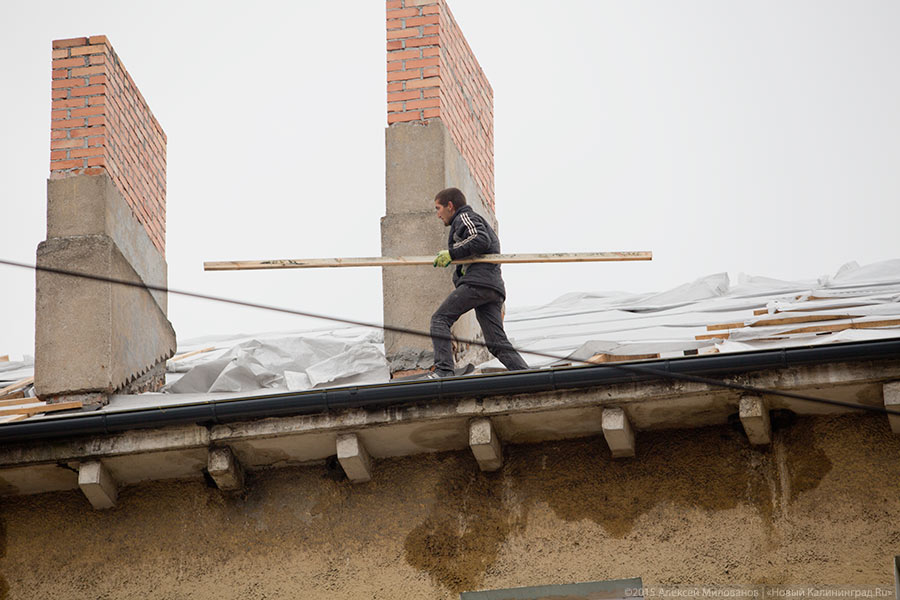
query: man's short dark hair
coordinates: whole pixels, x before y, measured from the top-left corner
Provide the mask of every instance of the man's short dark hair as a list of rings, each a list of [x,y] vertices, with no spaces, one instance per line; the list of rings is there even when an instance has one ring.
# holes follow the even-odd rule
[[[435,197],[436,201],[443,206],[447,206],[451,201],[456,209],[466,205],[466,198],[462,191],[454,187],[447,188],[439,192]]]

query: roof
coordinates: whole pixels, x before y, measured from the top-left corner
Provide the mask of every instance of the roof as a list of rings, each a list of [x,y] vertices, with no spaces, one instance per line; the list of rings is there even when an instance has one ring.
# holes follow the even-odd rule
[[[884,339],[900,337],[900,259],[860,267],[852,262],[840,268],[835,275],[808,281],[791,282],[742,275],[734,285],[725,273],[714,274],[662,293],[569,293],[546,305],[508,311],[505,322],[508,335],[534,369],[587,360],[597,363],[672,358]],[[104,412],[183,405],[229,398],[389,382],[389,373],[379,329],[342,328],[314,331],[209,337],[180,343],[178,356],[168,362],[166,392],[112,397]],[[33,375],[33,360],[0,364],[0,387]],[[478,366],[487,372],[501,365],[496,360]],[[28,419],[54,418],[53,412],[44,417],[33,416]],[[25,395],[35,395],[29,385]]]

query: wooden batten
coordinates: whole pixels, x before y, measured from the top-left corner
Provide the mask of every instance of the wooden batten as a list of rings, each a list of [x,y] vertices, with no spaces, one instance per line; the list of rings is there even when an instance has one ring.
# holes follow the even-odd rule
[[[11,392],[17,391],[26,387],[34,383],[34,376],[20,380],[0,389],[0,397],[4,396]]]
[[[602,364],[614,362],[621,362],[641,360],[656,359],[660,359],[660,354],[624,355],[615,355],[602,353],[598,353],[588,358],[586,362],[596,364]]]
[[[17,414],[24,415],[30,415],[40,413],[82,408],[83,404],[81,401],[72,401],[49,404],[40,401],[34,402],[23,403],[16,405],[0,407],[0,416]]]
[[[25,395],[24,391],[17,391],[0,397],[0,406],[5,406],[21,404],[25,403],[31,400],[38,401],[38,398],[30,399],[25,400]]]

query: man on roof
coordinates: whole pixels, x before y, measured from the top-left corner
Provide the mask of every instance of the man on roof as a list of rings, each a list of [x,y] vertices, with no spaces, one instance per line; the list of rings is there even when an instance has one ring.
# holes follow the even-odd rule
[[[502,306],[505,299],[505,288],[499,264],[473,263],[465,265],[456,265],[453,275],[454,289],[433,315],[430,329],[434,351],[435,368],[428,378],[448,377],[454,375],[454,362],[450,337],[451,327],[465,312],[474,309],[489,350],[508,370],[522,370],[528,368],[527,364],[511,345],[503,329]],[[500,245],[498,237],[486,220],[467,205],[465,196],[459,189],[450,187],[441,191],[435,196],[434,205],[438,217],[449,229],[448,250],[440,251],[434,261],[434,267],[447,267],[454,260],[461,260],[475,255],[500,253]]]

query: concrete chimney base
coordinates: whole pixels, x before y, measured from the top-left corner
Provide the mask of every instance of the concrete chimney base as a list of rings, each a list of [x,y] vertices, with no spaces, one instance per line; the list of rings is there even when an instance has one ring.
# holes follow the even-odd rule
[[[159,389],[164,382],[165,360],[173,355],[176,347],[175,332],[167,319],[165,293],[39,270],[36,275],[35,389],[38,397],[63,401],[67,396],[88,394],[103,397],[114,392],[132,393]],[[100,277],[159,286],[166,286],[166,263],[105,173],[97,176],[80,176],[50,181],[48,185],[48,239],[37,247],[37,267],[84,273]]]
[[[462,190],[473,209],[490,221],[496,230],[496,218],[485,202],[463,158],[440,118],[424,123],[397,123],[386,129],[386,213],[381,222],[383,256],[418,255],[434,255],[447,248],[448,231],[435,214],[433,199],[437,192],[448,187],[456,187]],[[429,267],[383,267],[384,324],[425,332],[430,331],[430,317],[452,290],[451,267],[444,269]],[[392,372],[430,368],[434,362],[430,337],[385,331],[385,348]],[[466,339],[483,339],[473,311],[464,315],[453,328],[453,335]],[[482,346],[469,347],[454,343],[454,349],[457,365],[465,362],[478,363],[489,359],[490,355]]]

